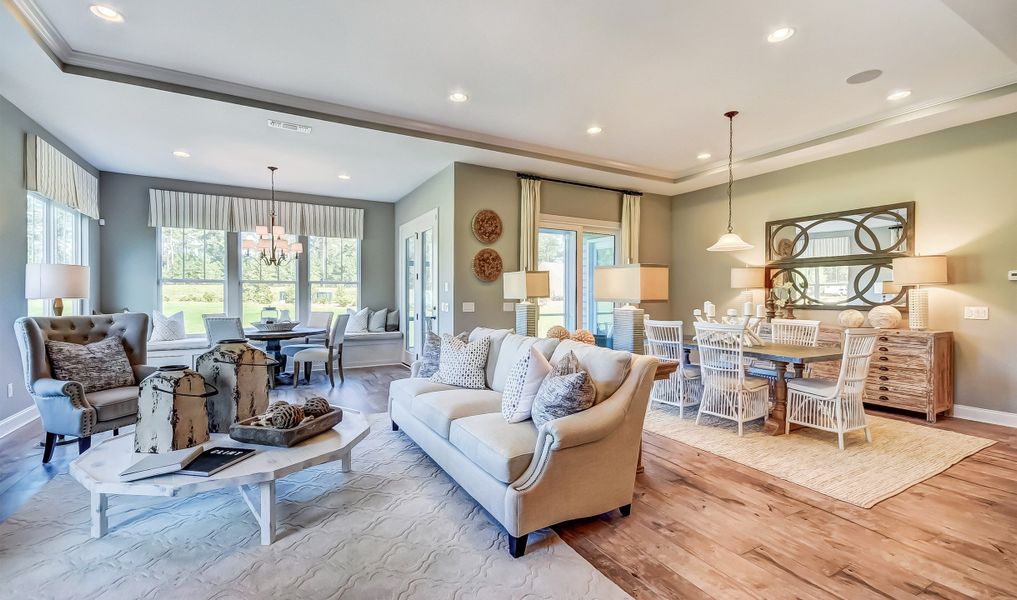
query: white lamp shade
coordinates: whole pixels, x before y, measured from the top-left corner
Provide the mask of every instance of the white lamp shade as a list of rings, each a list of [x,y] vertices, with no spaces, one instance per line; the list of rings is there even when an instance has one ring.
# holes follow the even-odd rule
[[[283,251],[291,249],[290,248],[290,244],[287,240],[283,239],[281,239],[276,242],[276,247]]]
[[[298,254],[303,252],[303,247],[302,243],[292,243],[290,246],[291,253]]]
[[[518,271],[503,273],[503,295],[505,299],[525,300],[529,298],[545,298],[550,296],[548,271]]]
[[[272,227],[272,231],[273,235],[278,236],[280,236],[285,235],[285,231],[284,227],[279,225],[276,225]]]
[[[262,239],[257,242],[257,248],[260,249],[269,249],[271,245],[271,244],[270,240],[268,240]]]
[[[743,241],[737,233],[724,233],[715,244],[706,249],[709,251],[738,251],[752,249],[754,246]]]
[[[87,298],[89,293],[89,270],[88,266],[57,264],[27,264],[25,274],[25,299],[81,298]]]
[[[268,233],[268,227],[266,226],[259,225],[255,227],[255,233],[260,236],[267,235]]]
[[[743,268],[732,268],[730,275],[731,288],[736,289],[761,289],[765,287],[765,269],[761,267],[745,267]]]
[[[948,282],[947,275],[947,262],[945,256],[916,256],[910,257],[894,258],[892,262],[893,282],[903,285],[944,284]]]
[[[667,301],[669,296],[669,269],[668,265],[644,264],[632,264],[612,267],[596,267],[594,274],[594,296],[596,300],[605,301],[638,303]]]
[[[244,239],[242,245],[243,249],[247,250],[256,248],[256,241],[252,239]]]

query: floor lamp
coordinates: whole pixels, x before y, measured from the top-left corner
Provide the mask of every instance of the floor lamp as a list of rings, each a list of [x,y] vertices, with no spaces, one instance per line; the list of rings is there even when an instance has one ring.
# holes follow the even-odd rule
[[[642,354],[644,350],[645,331],[644,326],[645,312],[632,303],[663,302],[668,301],[668,266],[653,264],[631,264],[611,267],[596,267],[594,274],[594,298],[598,301],[623,302],[623,306],[614,308],[614,322],[613,331],[614,349]]]
[[[549,297],[549,271],[518,271],[516,272],[507,272],[503,274],[503,282],[504,298],[510,300],[518,300],[515,307],[516,321],[516,334],[536,337],[539,314],[539,309],[536,303],[531,301],[532,299]]]
[[[62,316],[64,307],[63,298],[69,298],[79,299],[88,297],[89,287],[89,267],[79,265],[57,264],[27,264],[25,272],[25,299],[52,299],[52,307],[54,316]]]
[[[908,312],[909,330],[924,330],[928,328],[929,310],[928,290],[920,288],[921,285],[944,284],[948,283],[946,256],[914,256],[908,257],[894,258],[892,262],[893,282],[903,286],[911,285],[916,286],[908,291]]]

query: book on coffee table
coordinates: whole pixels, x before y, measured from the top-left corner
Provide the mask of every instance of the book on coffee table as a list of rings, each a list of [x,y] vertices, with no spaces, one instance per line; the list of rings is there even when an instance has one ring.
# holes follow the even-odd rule
[[[179,470],[179,474],[208,477],[255,454],[258,450],[251,448],[221,447],[213,447],[206,450],[187,465]]]
[[[119,475],[120,481],[128,482],[164,474],[177,472],[187,466],[202,453],[202,446],[193,447],[165,453],[146,456],[123,471]]]

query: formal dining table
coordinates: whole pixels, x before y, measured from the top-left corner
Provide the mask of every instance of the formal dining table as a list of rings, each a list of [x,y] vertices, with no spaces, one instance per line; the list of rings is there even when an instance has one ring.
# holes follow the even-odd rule
[[[265,349],[277,360],[279,364],[276,370],[276,379],[281,383],[287,383],[287,379],[293,375],[286,373],[287,356],[282,353],[281,341],[286,340],[322,335],[327,332],[323,327],[297,327],[288,331],[262,331],[255,328],[245,328],[245,335],[249,340],[266,341]]]
[[[761,346],[743,347],[743,355],[750,358],[772,362],[775,366],[776,376],[774,392],[775,399],[773,408],[764,424],[763,432],[768,435],[785,435],[787,383],[785,376],[787,366],[791,365],[796,378],[801,378],[806,364],[842,359],[842,349],[839,345],[815,347],[811,347],[774,343],[767,343]],[[689,353],[698,346],[694,340],[684,342],[685,362],[690,365]]]

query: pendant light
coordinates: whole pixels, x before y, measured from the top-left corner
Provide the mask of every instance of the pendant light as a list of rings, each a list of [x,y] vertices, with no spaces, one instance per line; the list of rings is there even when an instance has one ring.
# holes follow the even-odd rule
[[[728,222],[727,233],[721,235],[717,242],[713,245],[706,249],[709,251],[720,252],[738,251],[752,249],[753,245],[747,243],[737,234],[733,232],[732,223],[732,199],[733,175],[733,119],[738,113],[738,111],[729,111],[723,115],[729,119],[729,144],[728,167],[728,184],[727,188],[728,208]]]
[[[260,225],[256,227],[257,240],[249,239],[244,240],[242,245],[248,257],[252,250],[260,251],[260,260],[264,265],[272,267],[281,267],[286,265],[296,258],[303,250],[302,243],[289,243],[284,227],[276,224],[274,177],[277,167],[268,166],[271,176],[271,189],[270,220],[267,226]]]

